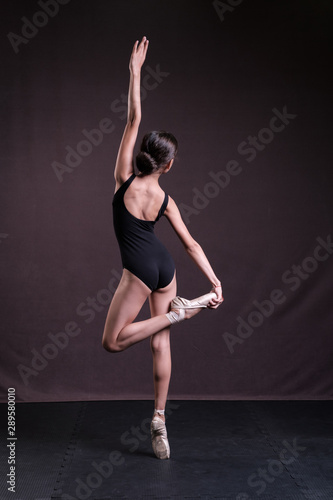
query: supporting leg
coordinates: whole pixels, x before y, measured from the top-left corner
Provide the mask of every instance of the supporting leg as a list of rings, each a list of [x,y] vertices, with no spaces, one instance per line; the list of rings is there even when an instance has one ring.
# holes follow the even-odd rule
[[[171,360],[170,337],[170,328],[168,328],[153,336],[151,340],[151,348],[153,356],[153,374],[155,398],[155,409],[160,410],[165,410],[171,375]],[[165,420],[165,415],[160,415],[161,419]]]
[[[155,409],[164,410],[166,404],[171,374],[171,360],[170,337],[170,321],[168,326],[151,337],[151,349],[153,357],[153,374],[155,398]],[[161,314],[166,314],[169,310],[171,301],[176,295],[177,289],[176,274],[171,283],[165,288],[154,291],[149,298],[151,315],[157,317]],[[160,415],[161,419],[165,420],[164,416]]]

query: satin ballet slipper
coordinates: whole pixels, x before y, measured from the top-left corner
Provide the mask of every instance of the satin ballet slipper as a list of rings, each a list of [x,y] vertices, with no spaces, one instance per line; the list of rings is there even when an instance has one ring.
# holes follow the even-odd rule
[[[217,298],[216,292],[211,292],[195,299],[191,300],[186,299],[179,296],[175,297],[171,302],[171,311],[166,315],[168,318],[171,324],[177,323],[185,319],[185,310],[188,309],[206,308],[211,299]],[[176,310],[180,311],[177,313],[174,311]]]
[[[151,437],[153,450],[157,458],[162,459],[168,459],[170,456],[170,448],[167,436],[166,426],[164,421],[155,414],[151,423]]]
[[[211,292],[201,296],[195,299],[191,300],[186,299],[179,296],[175,297],[171,302],[171,310],[176,309],[180,310],[185,309],[207,308],[208,303],[213,299],[217,299],[217,296],[215,292]]]

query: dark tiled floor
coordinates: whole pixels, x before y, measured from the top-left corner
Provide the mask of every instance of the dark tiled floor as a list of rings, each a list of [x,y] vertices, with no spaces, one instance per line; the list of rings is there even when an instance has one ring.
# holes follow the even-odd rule
[[[171,451],[171,459],[163,461],[156,459],[151,449],[149,427],[153,405],[152,401],[102,401],[98,402],[52,403],[22,403],[17,406],[17,434],[16,457],[17,463],[16,494],[8,493],[6,483],[8,470],[6,446],[2,446],[0,488],[1,499],[24,500],[64,499],[69,500],[152,499],[177,500],[181,499],[286,500],[333,500],[333,401],[168,401],[167,426]],[[6,419],[6,404],[0,407],[2,426]],[[2,445],[6,440],[6,431],[3,427],[3,436]]]

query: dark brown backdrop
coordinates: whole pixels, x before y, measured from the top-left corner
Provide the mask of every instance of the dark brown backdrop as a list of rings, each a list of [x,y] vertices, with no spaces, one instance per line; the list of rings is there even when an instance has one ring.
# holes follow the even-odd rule
[[[112,226],[113,167],[124,124],[124,106],[128,85],[128,62],[134,40],[146,34],[151,43],[143,72],[143,118],[140,135],[151,129],[167,129],[177,136],[180,146],[178,159],[170,173],[162,179],[162,187],[177,201],[192,235],[200,242],[224,286],[225,303],[215,311],[203,311],[197,318],[172,329],[173,372],[169,398],[332,398],[332,353],[332,165],[331,48],[332,4],[327,1],[176,1],[161,2],[151,1],[8,0],[1,2],[2,45],[1,112],[1,199],[2,318],[1,381],[3,402],[9,387],[15,387],[18,401],[40,401],[127,398],[149,398],[153,396],[151,356],[147,340],[118,355],[110,355],[101,348],[101,337],[108,306],[121,272],[121,261]],[[173,255],[177,265],[179,294],[190,298],[209,291],[209,284],[185,253],[167,221],[163,219],[155,229]],[[147,303],[137,319],[148,317]]]

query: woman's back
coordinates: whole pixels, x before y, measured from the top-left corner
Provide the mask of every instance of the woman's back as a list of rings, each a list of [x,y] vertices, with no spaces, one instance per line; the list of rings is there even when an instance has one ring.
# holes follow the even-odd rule
[[[137,176],[133,173],[120,187],[115,193],[113,199],[113,218],[115,233],[118,241],[122,259],[123,267],[138,277],[152,290],[166,286],[173,278],[175,267],[174,261],[164,246],[154,234],[154,225],[164,213],[168,203],[168,195],[157,185],[139,182],[137,187],[129,198],[133,210],[142,216],[138,218],[125,204],[125,198],[129,190],[136,182]],[[147,215],[151,215],[143,205],[145,200],[149,201],[152,218],[148,219],[141,217]],[[162,201],[158,198],[162,195]],[[143,208],[140,213],[139,207]]]
[[[126,190],[123,198],[126,209],[136,218],[147,221],[155,221],[165,198],[165,193],[152,176],[142,176],[136,175],[134,179]]]

